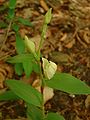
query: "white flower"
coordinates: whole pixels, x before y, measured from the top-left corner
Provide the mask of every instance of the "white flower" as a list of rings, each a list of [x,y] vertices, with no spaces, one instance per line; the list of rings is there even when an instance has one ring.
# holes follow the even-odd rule
[[[51,79],[54,75],[57,69],[57,66],[54,62],[50,61],[46,60],[48,59],[42,58],[43,64],[43,68],[44,74],[46,78]]]
[[[33,41],[31,40],[26,36],[25,37],[25,44],[29,52],[35,53],[35,45]]]

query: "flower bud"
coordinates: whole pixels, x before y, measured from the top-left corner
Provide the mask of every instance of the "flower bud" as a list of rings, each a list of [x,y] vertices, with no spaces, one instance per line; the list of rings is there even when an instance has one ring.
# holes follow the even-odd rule
[[[25,44],[29,52],[35,53],[35,46],[34,42],[27,38],[29,37],[25,36]]]
[[[57,69],[57,66],[54,62],[50,61],[46,60],[48,59],[42,58],[43,64],[43,68],[44,74],[46,78],[51,79],[54,75]]]
[[[50,8],[46,14],[45,17],[45,23],[48,24],[50,23],[52,15],[51,12],[52,12],[52,8]]]

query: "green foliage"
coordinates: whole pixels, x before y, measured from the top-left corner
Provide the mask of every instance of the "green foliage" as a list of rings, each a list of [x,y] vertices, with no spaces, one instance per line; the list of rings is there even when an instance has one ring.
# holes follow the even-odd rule
[[[50,112],[52,113],[48,113],[45,119],[46,120],[65,120],[64,117],[56,113],[54,113]]]
[[[9,6],[8,17],[9,19],[13,19],[15,14],[15,12],[16,0],[9,0]]]
[[[41,109],[33,105],[29,104],[27,104],[27,112],[28,120],[42,120],[43,119],[43,115]]]
[[[17,21],[22,24],[27,26],[32,27],[34,25],[28,20],[30,19],[25,19],[21,17],[19,17],[18,16]]]
[[[24,83],[24,82],[16,80],[6,80],[6,83],[10,88],[13,92],[15,94],[25,101],[26,102],[30,104],[32,104],[36,106],[39,106],[40,108],[42,101],[42,95],[35,89],[30,85]]]
[[[50,80],[46,80],[47,85],[52,88],[66,92],[72,94],[90,94],[90,87],[88,87],[85,83],[78,79],[74,77],[73,76],[66,73],[56,73],[52,79]]]
[[[13,19],[15,14],[15,10],[13,9],[9,9],[8,13],[8,17],[9,19]]]
[[[3,93],[0,95],[0,101],[5,100],[5,101],[8,100],[14,100],[21,99],[11,91],[7,91]]]
[[[16,33],[16,47],[18,54],[24,53],[25,51],[25,45],[23,40],[20,35],[21,34]]]
[[[18,25],[15,23],[12,24],[12,28],[17,34],[19,30],[19,25]]]
[[[0,28],[6,28],[8,26],[5,22],[1,21],[0,22]]]
[[[23,71],[23,64],[21,63],[16,63],[14,67],[15,67],[15,73],[20,76],[22,75]]]
[[[51,20],[52,14],[51,15],[52,9],[51,7],[46,14],[45,17],[45,21],[44,19],[45,24],[49,24]]]
[[[15,70],[18,75],[21,75],[23,71],[24,68],[24,71],[27,77],[30,77],[30,75],[32,71],[36,71],[38,74],[39,70],[39,66],[40,65],[36,64],[33,54],[19,54],[21,55],[17,55],[6,60],[8,61],[7,62],[16,64],[15,65]]]
[[[9,8],[11,9],[15,9],[16,4],[16,0],[9,0]]]
[[[23,62],[23,66],[25,73],[27,77],[30,77],[30,75],[33,69],[33,66],[32,61],[28,60]]]
[[[33,71],[36,73],[40,73],[40,67],[38,63],[37,62],[33,62]]]
[[[9,63],[23,63],[23,62],[28,60],[33,61],[34,59],[33,55],[32,54],[28,54],[24,53],[26,54],[20,54],[13,57],[8,58],[7,61]]]

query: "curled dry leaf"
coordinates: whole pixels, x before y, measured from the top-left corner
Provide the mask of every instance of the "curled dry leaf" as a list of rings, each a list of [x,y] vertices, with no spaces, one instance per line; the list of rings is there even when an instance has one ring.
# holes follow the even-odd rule
[[[0,89],[4,88],[3,83],[5,79],[5,75],[4,77],[3,72],[2,74],[0,70]]]
[[[0,34],[0,47],[1,47],[3,42],[5,38],[5,35],[4,34]]]
[[[53,89],[49,87],[45,87],[44,90],[44,103],[45,103],[49,100],[54,96],[54,90]]]
[[[46,3],[45,0],[38,0],[40,1],[40,5],[44,8],[45,11],[48,11],[49,8]]]
[[[67,33],[64,33],[60,40],[61,41],[65,41],[67,37]]]
[[[90,31],[89,30],[85,32],[84,33],[83,38],[86,43],[89,44],[90,44]]]
[[[75,43],[75,39],[72,40],[68,43],[64,45],[65,47],[69,49],[72,48]]]
[[[4,83],[5,79],[10,78],[12,78],[13,74],[13,68],[9,65],[5,63],[1,62],[3,63],[0,63],[0,88],[4,88]]]
[[[90,107],[90,95],[88,95],[85,101],[85,107],[88,108]]]

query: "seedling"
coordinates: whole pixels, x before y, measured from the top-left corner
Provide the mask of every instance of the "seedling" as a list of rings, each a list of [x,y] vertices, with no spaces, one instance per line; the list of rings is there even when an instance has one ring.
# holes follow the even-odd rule
[[[2,21],[0,21],[0,28],[6,28],[7,29],[6,32],[4,40],[2,44],[2,47],[0,49],[2,50],[4,46],[4,45],[6,42],[9,35],[10,30],[13,30],[15,33],[16,41],[16,45],[17,51],[19,54],[23,52],[25,48],[23,40],[20,34],[19,35],[20,24],[22,24],[26,26],[32,27],[34,25],[28,20],[30,19],[25,19],[21,17],[17,17],[15,14],[16,1],[18,0],[9,0],[9,1],[8,5],[4,5],[0,12],[2,12],[6,9],[8,9],[7,17],[6,15],[5,18],[6,23]]]
[[[52,88],[58,90],[60,90],[66,92],[70,94],[90,94],[90,87],[85,84],[85,83],[71,75],[66,73],[62,73],[56,72],[57,68],[57,66],[54,62],[50,61],[49,61],[45,58],[41,57],[41,53],[40,51],[42,46],[45,39],[46,32],[48,25],[50,22],[52,15],[51,13],[52,9],[49,9],[45,16],[43,26],[42,28],[41,39],[39,46],[37,51],[36,48],[36,47],[33,41],[26,36],[23,42],[24,42],[26,50],[24,52],[17,55],[13,57],[7,59],[7,62],[14,64],[16,64],[17,73],[21,74],[23,70],[28,78],[29,77],[33,71],[37,74],[38,73],[40,81],[39,80],[40,87],[39,85],[40,91],[36,90],[32,85],[28,84],[25,83],[19,80],[16,80],[12,79],[6,80],[6,85],[11,89],[0,95],[0,100],[12,100],[21,99],[25,101],[27,107],[27,111],[26,112],[28,120],[65,120],[64,117],[57,113],[50,112],[46,114],[44,106],[44,93],[45,87]],[[20,51],[22,50],[20,49],[19,49]],[[19,63],[19,67],[18,65]]]

